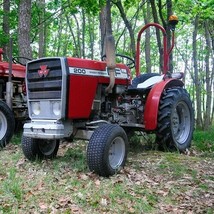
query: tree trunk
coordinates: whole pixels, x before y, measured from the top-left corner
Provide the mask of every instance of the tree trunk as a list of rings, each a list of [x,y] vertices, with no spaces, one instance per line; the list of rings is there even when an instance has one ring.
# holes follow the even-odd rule
[[[186,51],[184,61],[185,65],[184,70],[184,75],[183,80],[185,86],[187,72],[188,64],[188,58],[189,60],[187,49],[188,51],[188,39],[186,39],[185,50]]]
[[[121,0],[116,0],[118,1],[114,2],[117,7],[119,10],[122,18],[124,22],[126,27],[128,30],[130,37],[131,44],[130,44],[132,56],[133,57],[135,58],[136,57],[135,54],[136,56],[135,44],[135,40],[134,31],[133,31],[131,23],[128,20],[122,4]]]
[[[45,43],[44,45],[45,41],[44,32],[45,25],[44,21],[45,11],[45,0],[39,0],[38,2],[40,11],[39,20],[39,58],[41,58],[45,56]]]
[[[214,32],[210,32],[211,36],[212,43],[211,41],[212,47],[212,57],[211,61],[212,67],[212,73],[211,77],[213,90],[214,93],[214,79],[213,81],[214,77],[214,38],[213,34]],[[212,111],[211,122],[213,122],[214,118],[214,99],[212,99],[212,107],[213,105]]]
[[[146,67],[146,71],[147,73],[151,73],[151,50],[150,39],[151,35],[150,32],[150,28],[148,28],[145,33],[146,33],[145,38],[145,53]],[[150,6],[148,2],[147,3],[146,8],[143,7],[144,18],[145,24],[148,24],[150,21],[151,15],[150,10]]]
[[[94,50],[95,36],[94,23],[93,25],[94,21],[94,17],[92,17],[88,16],[88,23],[90,31],[89,37],[90,39],[90,58],[93,59],[94,59]]]
[[[62,44],[63,44],[64,47],[64,45],[62,39],[62,27],[63,29],[62,22],[62,14],[60,14],[59,17],[58,27],[57,36],[56,41],[57,39],[56,44],[57,44],[54,48],[56,52],[55,55],[58,56],[60,55],[60,52]]]
[[[202,128],[202,119],[201,102],[201,84],[199,78],[198,64],[197,59],[198,61],[197,45],[197,41],[198,25],[199,19],[198,14],[195,18],[194,23],[193,41],[193,57],[194,75],[194,81],[196,92],[196,108],[197,110],[196,125],[198,128]]]
[[[86,10],[82,9],[82,57],[85,58],[85,39],[86,25],[86,20],[85,11]]]
[[[18,31],[18,40],[19,56],[28,58],[32,58],[32,50],[30,44],[30,33],[31,15],[31,0],[21,0],[19,6],[19,12]],[[21,61],[21,63],[26,63],[27,60],[23,60],[25,59],[19,61]]]
[[[105,53],[105,45],[106,29],[106,15],[107,17],[106,11],[106,7],[103,7],[101,10],[99,17],[100,21],[100,39],[101,37],[100,41],[101,39],[100,43],[101,45],[100,49],[101,51],[100,53],[102,57]]]
[[[167,49],[169,50],[171,46],[171,31],[168,24],[167,26],[166,24],[167,40]],[[172,14],[173,13],[172,10],[172,2],[171,0],[167,0],[167,23],[169,19],[169,18]],[[172,52],[169,57],[169,70],[172,74],[173,70],[173,52]]]
[[[162,24],[165,30],[166,28],[167,30],[167,24],[163,15],[162,0],[158,0],[158,4],[157,2],[158,7],[158,11]],[[170,4],[169,0],[166,0],[167,14],[168,15],[168,5],[167,5],[169,1]],[[172,5],[169,6],[170,8],[171,6]]]
[[[160,72],[162,72],[163,68],[163,51],[161,39],[161,35],[159,30],[157,28],[156,31],[156,35],[158,46],[159,54],[159,58]],[[159,23],[157,12],[157,10],[155,4],[155,0],[150,0],[152,10],[153,18],[155,23]]]
[[[10,27],[9,19],[10,7],[10,1],[8,0],[4,0],[3,3],[3,27],[2,25],[3,29],[3,32],[4,38],[8,38],[6,42],[7,43],[2,46],[4,47],[2,47],[6,56],[9,57],[9,43],[10,33],[9,35]]]
[[[212,81],[211,77],[213,76],[211,71],[210,70],[210,58],[212,50],[211,45],[211,41],[208,26],[208,20],[205,20],[204,28],[205,30],[206,48],[205,66],[206,70],[206,94],[207,92],[206,106],[204,122],[204,129],[207,130],[210,128],[211,124],[211,112],[212,94]]]
[[[78,19],[75,14],[73,14],[74,20],[75,20],[77,29],[76,28],[77,36],[76,34],[77,40],[76,39],[77,43],[78,57],[81,58],[82,57],[82,53],[81,38],[82,40],[81,35],[81,31],[79,25]]]
[[[67,13],[66,16],[67,24],[69,27],[69,29],[72,36],[72,43],[74,44],[73,47],[73,56],[75,57],[79,57],[78,48],[77,41],[76,40],[76,36],[74,34],[72,26],[70,22],[70,17],[68,17]]]
[[[63,48],[62,55],[65,56],[67,55],[68,45],[68,44],[70,40],[67,38],[69,38],[68,34],[69,35],[68,31],[68,27],[66,24],[65,32],[65,36],[66,34],[65,39],[65,45],[64,43]]]
[[[160,18],[162,22],[162,24],[163,26],[166,31],[167,37],[167,50],[169,50],[171,46],[171,31],[168,25],[167,26],[167,21],[166,21],[163,15],[163,8],[162,1],[160,0],[158,0],[158,9]],[[167,20],[169,19],[169,18],[172,14],[172,0],[166,0],[166,6],[167,16]],[[173,64],[172,59],[173,61],[173,57],[172,52],[169,57],[168,68],[170,69],[168,69],[172,74],[173,68]]]

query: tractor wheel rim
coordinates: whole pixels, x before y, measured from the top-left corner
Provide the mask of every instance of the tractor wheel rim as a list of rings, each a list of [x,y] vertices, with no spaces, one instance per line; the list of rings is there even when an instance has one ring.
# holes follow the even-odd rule
[[[0,113],[0,139],[1,139],[5,136],[7,129],[7,120],[5,116],[1,111]]]
[[[56,147],[56,140],[44,140],[43,142],[39,143],[39,148],[42,153],[43,154],[47,156],[52,154],[54,151]]]
[[[190,111],[187,104],[186,103],[182,101],[177,104],[176,108],[173,112],[172,117],[172,128],[173,136],[177,143],[180,144],[184,144],[189,136],[190,131],[191,127],[190,128],[191,124]]]
[[[117,137],[112,141],[109,151],[109,163],[111,167],[111,168],[115,169],[119,168],[122,164],[124,160],[125,154],[125,143],[122,137]]]

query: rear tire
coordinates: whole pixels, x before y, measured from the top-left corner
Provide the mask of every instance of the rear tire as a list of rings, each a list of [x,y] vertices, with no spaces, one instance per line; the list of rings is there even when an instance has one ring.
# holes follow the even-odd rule
[[[192,103],[189,95],[185,89],[181,88],[173,88],[171,89],[166,89],[161,98],[159,107],[157,132],[156,137],[156,141],[161,147],[170,151],[177,149],[181,152],[183,152],[191,146],[192,139],[194,127],[194,112],[192,107]]]
[[[127,156],[128,146],[128,141],[127,136],[124,130],[118,125],[109,124],[105,124],[97,128],[92,135],[89,141],[87,149],[87,159],[88,165],[90,170],[98,174],[98,175],[107,177],[113,175],[119,171],[123,167],[124,167]]]
[[[24,154],[26,158],[32,161],[36,160],[37,159],[41,160],[44,159],[52,159],[56,157],[59,147],[59,140],[55,140],[37,139],[31,138],[23,136],[22,137],[22,149]]]
[[[2,148],[6,146],[8,144],[14,133],[15,125],[15,121],[13,113],[10,108],[9,108],[5,102],[1,101],[0,102],[0,148]]]

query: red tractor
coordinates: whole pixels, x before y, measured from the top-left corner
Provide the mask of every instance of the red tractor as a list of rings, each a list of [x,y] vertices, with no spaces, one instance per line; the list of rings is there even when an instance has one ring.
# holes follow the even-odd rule
[[[5,147],[10,140],[14,133],[15,125],[22,121],[28,117],[27,108],[26,94],[25,85],[25,66],[21,65],[22,64],[17,64],[17,58],[13,58],[13,63],[11,57],[11,63],[3,61],[3,51],[0,47],[0,148]]]
[[[168,72],[168,59],[174,45],[174,26],[178,20],[171,20],[173,36],[171,50],[166,49],[167,40],[165,28],[155,23],[149,24],[142,28],[138,35],[137,44],[136,71],[136,76],[132,81],[130,69],[136,62],[128,57],[121,55],[119,56],[127,58],[133,63],[124,64],[120,63],[115,65],[111,58],[114,54],[111,50],[111,48],[107,48],[107,53],[106,61],[100,61],[68,57],[64,58],[62,57],[44,58],[32,61],[27,64],[26,84],[27,88],[28,106],[30,122],[24,124],[24,128],[22,140],[22,149],[25,156],[30,160],[53,158],[57,155],[60,140],[65,139],[82,139],[89,140],[87,148],[87,161],[90,170],[102,176],[109,176],[114,174],[120,170],[124,165],[127,157],[128,147],[128,137],[133,131],[137,131],[156,134],[156,142],[160,145],[173,146],[182,152],[190,147],[194,128],[194,117],[192,103],[183,83],[180,79],[182,77],[181,73],[176,73],[172,74]],[[162,76],[156,73],[145,74],[141,74],[140,69],[140,42],[141,36],[145,29],[152,25],[162,31],[164,48],[163,53],[164,63]]]

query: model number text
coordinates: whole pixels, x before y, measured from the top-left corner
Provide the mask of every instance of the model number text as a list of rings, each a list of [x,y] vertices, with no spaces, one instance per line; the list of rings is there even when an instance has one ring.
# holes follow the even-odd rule
[[[74,73],[79,74],[86,74],[86,70],[84,69],[78,68],[74,68]]]

